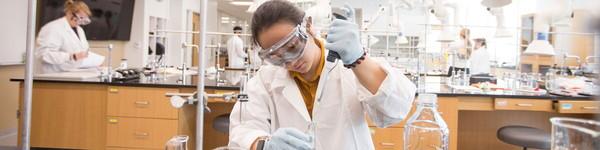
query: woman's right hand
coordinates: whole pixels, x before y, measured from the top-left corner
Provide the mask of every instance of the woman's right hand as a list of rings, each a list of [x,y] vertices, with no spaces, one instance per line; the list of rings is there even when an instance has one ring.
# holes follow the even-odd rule
[[[73,53],[72,56],[75,61],[77,61],[81,60],[85,58],[87,58],[88,54],[88,51],[80,51],[82,52]]]

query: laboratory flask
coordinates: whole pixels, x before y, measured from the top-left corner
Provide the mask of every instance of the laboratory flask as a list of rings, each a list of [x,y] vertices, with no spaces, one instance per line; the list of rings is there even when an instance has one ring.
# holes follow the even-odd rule
[[[187,144],[189,137],[185,135],[178,135],[171,138],[171,139],[167,141],[165,148],[165,150],[187,150]]]
[[[551,150],[600,150],[600,122],[592,120],[579,119],[575,118],[558,117],[554,117],[549,120],[552,124],[552,137]]]
[[[409,119],[405,125],[404,132],[404,150],[448,150],[448,145],[449,131],[446,124],[437,110],[437,95],[433,94],[418,94],[417,107],[414,113]]]

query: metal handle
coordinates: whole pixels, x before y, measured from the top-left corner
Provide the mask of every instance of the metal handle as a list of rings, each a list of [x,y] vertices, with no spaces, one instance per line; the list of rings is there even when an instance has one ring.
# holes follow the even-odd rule
[[[149,133],[145,132],[135,132],[134,135],[140,137],[145,137],[149,136]]]
[[[393,143],[381,142],[380,144],[383,146],[395,146],[395,143]]]
[[[166,93],[165,96],[169,97],[176,96],[185,97],[189,97],[194,96],[194,93]]]
[[[138,105],[149,105],[149,101],[136,101],[135,104]]]
[[[600,107],[589,106],[586,106],[582,107],[582,109],[589,110],[598,110],[599,108]]]
[[[533,105],[534,104],[524,103],[515,104],[518,106],[523,107],[532,107]]]

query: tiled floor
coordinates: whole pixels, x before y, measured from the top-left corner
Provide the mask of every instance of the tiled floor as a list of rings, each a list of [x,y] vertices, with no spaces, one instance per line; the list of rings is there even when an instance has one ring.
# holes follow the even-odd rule
[[[17,140],[17,134],[16,130],[6,133],[2,134],[0,134],[0,150],[16,150]]]

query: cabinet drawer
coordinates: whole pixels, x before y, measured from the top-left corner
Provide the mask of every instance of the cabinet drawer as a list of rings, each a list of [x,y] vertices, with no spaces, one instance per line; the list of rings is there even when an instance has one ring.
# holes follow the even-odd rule
[[[108,117],[107,120],[107,147],[120,147],[143,148],[159,149],[164,148],[164,145],[169,139],[177,134],[177,120],[159,119],[129,118],[119,117]]]
[[[371,128],[371,132],[374,146],[376,150],[386,149],[401,150],[403,147],[403,132],[404,128]]]
[[[548,100],[523,99],[511,99],[497,98],[496,100],[495,98],[494,108],[497,110],[516,110],[537,111],[547,111],[549,112],[553,110],[552,107],[552,101]]]
[[[558,102],[558,106],[557,108],[559,113],[572,113],[591,114],[595,114],[600,113],[600,101],[560,101]]]
[[[135,117],[158,118],[177,119],[177,110],[170,105],[169,98],[165,96],[165,93],[172,92],[177,92],[177,89],[155,88],[129,87],[108,87],[107,114],[110,116]]]

